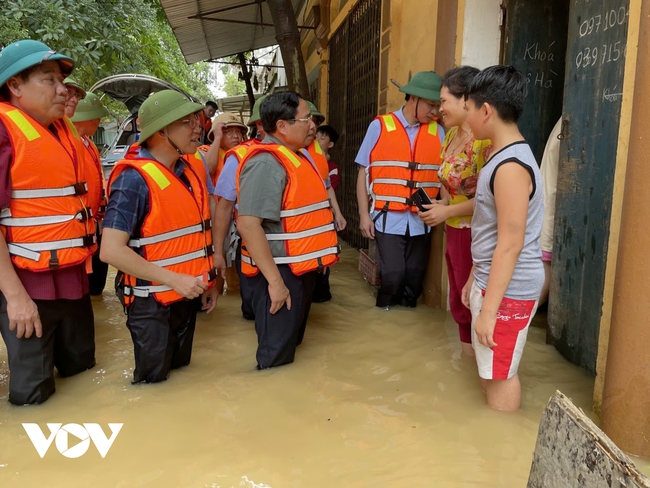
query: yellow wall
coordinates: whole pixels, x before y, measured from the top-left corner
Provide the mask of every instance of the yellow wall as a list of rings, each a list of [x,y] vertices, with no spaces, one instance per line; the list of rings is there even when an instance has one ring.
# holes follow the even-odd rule
[[[406,84],[412,75],[419,71],[434,70],[436,43],[436,28],[438,21],[438,0],[384,0],[390,2],[390,25],[387,25],[386,19],[382,19],[382,50],[388,49],[388,55],[383,55],[380,70],[380,111],[390,111],[398,109],[403,103],[405,97],[390,81],[391,77],[401,84]],[[384,66],[387,60],[388,65]],[[388,39],[383,38],[388,35]]]

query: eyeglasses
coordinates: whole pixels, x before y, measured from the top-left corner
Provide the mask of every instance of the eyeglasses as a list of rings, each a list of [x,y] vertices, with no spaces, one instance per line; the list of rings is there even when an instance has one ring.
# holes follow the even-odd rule
[[[223,131],[223,135],[226,136],[231,137],[235,135],[243,135],[243,130],[239,128],[232,128],[228,129],[224,129]]]
[[[194,114],[188,119],[185,119],[180,121],[184,124],[188,124],[191,129],[193,129],[199,125],[200,121],[198,115]]]
[[[71,99],[74,98],[78,100],[82,100],[84,97],[82,93],[78,90],[75,88],[67,88],[67,97]]]
[[[303,118],[285,119],[286,120],[290,122],[299,122],[308,123],[313,120],[313,116],[312,115],[308,115],[310,116]]]

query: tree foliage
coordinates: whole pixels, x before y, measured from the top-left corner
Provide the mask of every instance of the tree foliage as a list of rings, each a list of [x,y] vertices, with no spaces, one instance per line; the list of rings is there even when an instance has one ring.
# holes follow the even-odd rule
[[[223,85],[223,90],[228,97],[245,94],[246,90],[245,82],[240,80],[237,73],[233,72],[228,72],[225,76],[225,81]]]
[[[20,38],[36,39],[73,58],[77,64],[74,74],[75,79],[88,88],[100,79],[113,74],[133,72],[152,75],[172,83],[203,101],[214,97],[206,85],[211,81],[210,65],[206,63],[187,65],[158,0],[5,0],[0,3],[0,44],[4,45]]]

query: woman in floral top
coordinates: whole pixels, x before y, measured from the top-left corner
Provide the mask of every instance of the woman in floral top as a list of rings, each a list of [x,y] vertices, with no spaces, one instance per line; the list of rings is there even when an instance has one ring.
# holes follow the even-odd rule
[[[463,354],[474,356],[471,342],[471,312],[462,304],[461,293],[472,269],[471,244],[471,224],[478,173],[489,158],[492,145],[489,140],[475,140],[467,123],[467,114],[464,104],[464,94],[469,84],[479,70],[472,67],[462,66],[448,71],[443,78],[440,111],[445,126],[449,128],[442,149],[439,177],[442,184],[441,199],[433,203],[426,212],[420,214],[421,220],[432,227],[446,221],[446,258],[449,281],[449,298],[451,313],[458,325]]]

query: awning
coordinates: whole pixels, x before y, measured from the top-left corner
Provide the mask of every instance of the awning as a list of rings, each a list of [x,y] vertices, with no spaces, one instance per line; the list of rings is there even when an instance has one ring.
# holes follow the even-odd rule
[[[220,58],[277,44],[271,14],[265,0],[161,0],[161,4],[187,62],[192,63]],[[302,7],[306,0],[292,0],[296,14]]]
[[[240,114],[243,118],[248,118],[251,111],[249,100],[247,95],[239,95],[218,99],[216,102],[218,105],[220,112],[232,112]],[[254,95],[256,100],[263,96],[263,94],[259,93]]]

